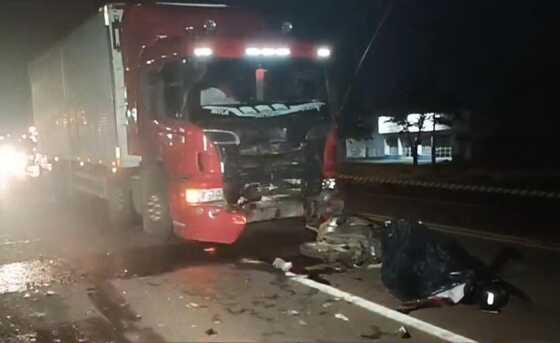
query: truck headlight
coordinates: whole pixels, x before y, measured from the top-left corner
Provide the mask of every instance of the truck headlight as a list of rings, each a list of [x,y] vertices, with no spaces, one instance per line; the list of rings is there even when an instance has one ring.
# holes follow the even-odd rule
[[[220,201],[224,200],[224,194],[222,188],[213,188],[211,189],[187,189],[185,194],[186,202],[190,204],[195,204],[213,202]]]

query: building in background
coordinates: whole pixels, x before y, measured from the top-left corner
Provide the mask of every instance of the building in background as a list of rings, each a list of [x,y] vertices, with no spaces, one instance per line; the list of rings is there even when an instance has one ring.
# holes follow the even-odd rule
[[[395,122],[394,117],[387,115],[378,115],[373,123],[372,137],[365,139],[354,139],[350,138],[346,140],[346,159],[350,161],[376,163],[412,163],[411,145],[404,127]],[[435,144],[436,162],[451,161],[459,150],[456,146],[455,131],[450,125],[442,123],[448,121],[438,119],[449,117],[442,114],[436,114],[436,123],[434,123],[434,113],[425,114],[425,119],[421,129],[420,142],[417,148],[420,163],[431,163],[433,138],[435,136]],[[408,131],[414,135],[418,133],[419,128],[417,124],[421,114],[413,114],[406,115],[409,123]]]

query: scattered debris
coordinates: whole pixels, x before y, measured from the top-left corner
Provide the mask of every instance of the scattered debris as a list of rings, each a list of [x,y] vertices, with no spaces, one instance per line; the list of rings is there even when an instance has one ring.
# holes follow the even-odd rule
[[[29,317],[34,318],[41,319],[46,317],[46,313],[44,312],[34,312],[30,314]]]
[[[263,264],[264,262],[259,260],[248,258],[241,258],[239,261],[240,263],[245,264]]]
[[[46,293],[47,296],[52,296],[56,295],[56,292],[51,290],[48,290]]]
[[[349,267],[359,266],[369,262],[379,262],[382,257],[382,248],[381,244],[382,228],[368,220],[360,217],[352,216],[336,216],[329,219],[319,226],[316,242],[310,242],[300,245],[300,253],[311,258],[318,258],[329,264],[340,262]]]
[[[241,314],[247,311],[247,309],[238,305],[235,305],[231,306],[226,308],[226,309],[228,313],[236,315],[239,314]]]
[[[26,299],[31,297],[31,294],[27,292],[23,295],[23,299],[24,297]]]
[[[187,304],[189,306],[187,307],[194,308],[199,308],[199,304],[192,302],[191,302]]]
[[[400,336],[400,338],[407,339],[411,338],[411,336],[409,332],[406,327],[402,326],[397,330],[397,332]]]
[[[138,314],[136,314],[135,317],[136,320],[138,320],[142,319],[142,315]]]
[[[214,314],[212,318],[212,322],[216,325],[221,324],[222,322],[221,318],[218,314]]]
[[[295,310],[289,310],[288,313],[289,315],[293,316],[297,316],[301,313],[299,311]]]
[[[307,322],[301,319],[297,322],[302,326],[306,326],[308,325]]]
[[[209,336],[216,335],[219,333],[217,331],[212,328],[209,329],[204,332]]]
[[[339,299],[341,298],[332,298],[325,301],[326,302],[322,304],[323,309],[324,308],[327,308],[334,304],[335,303],[341,300]]]
[[[499,310],[481,310],[482,312],[490,314],[499,314],[502,312]]]
[[[345,321],[349,321],[349,318],[345,316],[346,315],[340,313],[336,313],[334,316],[335,318]]]
[[[367,269],[371,270],[372,269],[378,269],[382,268],[382,263],[377,263],[375,264],[369,264],[367,267]]]
[[[284,261],[283,259],[279,258],[275,258],[272,264],[273,267],[277,269],[281,270],[286,273],[287,271],[288,273],[293,266],[294,265],[290,262]]]

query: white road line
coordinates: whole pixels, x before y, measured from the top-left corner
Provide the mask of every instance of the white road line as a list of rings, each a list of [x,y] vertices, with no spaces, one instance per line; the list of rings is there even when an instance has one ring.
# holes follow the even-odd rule
[[[493,241],[518,245],[531,248],[536,248],[549,251],[560,252],[560,245],[548,244],[542,242],[531,240],[509,235],[498,234],[480,231],[461,227],[437,224],[433,223],[423,222],[428,229],[442,232],[454,235],[457,235],[480,239]],[[362,213],[360,215],[375,221],[380,221],[393,220],[394,218],[386,216],[367,213]]]
[[[410,327],[426,333],[430,335],[449,342],[474,343],[478,343],[477,341],[455,333],[421,320],[404,314],[384,306],[354,295],[331,286],[326,285],[309,279],[304,276],[296,275],[291,278],[292,281],[297,282],[301,284],[318,290],[334,297],[339,298],[369,311],[398,322]]]

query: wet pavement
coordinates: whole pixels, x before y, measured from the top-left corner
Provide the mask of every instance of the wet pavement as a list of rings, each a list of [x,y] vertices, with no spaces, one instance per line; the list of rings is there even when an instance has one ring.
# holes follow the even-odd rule
[[[294,272],[303,274],[305,268],[318,262],[299,255],[298,247],[301,242],[313,240],[313,234],[298,220],[252,225],[238,244],[231,246],[188,244],[174,240],[159,242],[141,233],[137,227],[124,228],[117,232],[108,229],[102,203],[87,198],[74,202],[72,208],[54,205],[45,194],[30,195],[36,188],[30,183],[24,192],[12,194],[11,201],[0,206],[0,341],[73,342],[220,341],[389,341],[402,340],[399,329],[403,324],[296,282],[271,267],[273,259],[279,256],[294,263]],[[413,316],[469,337],[490,342],[535,339],[554,342],[554,324],[560,316],[553,290],[559,276],[548,255],[530,251],[527,259],[508,270],[510,280],[531,294],[534,302],[529,305],[514,299],[500,316],[483,313],[473,306],[461,306],[415,311]],[[327,268],[311,273],[308,278],[392,308],[399,305],[380,283],[379,270],[366,267],[340,272]],[[465,241],[468,248],[480,255],[498,249],[494,244]],[[425,333],[408,328],[414,341],[439,341]]]
[[[398,339],[400,324],[292,281],[271,267],[272,260],[279,256],[294,262],[296,271],[316,262],[298,255],[298,244],[313,239],[313,233],[305,229],[302,220],[292,220],[254,225],[236,246],[216,246],[184,243],[175,240],[159,242],[141,233],[137,227],[123,228],[121,232],[108,231],[102,204],[92,199],[82,199],[66,207],[55,205],[43,194],[23,200],[23,195],[35,190],[30,184],[24,193],[12,194],[11,202],[4,202],[0,212],[0,341],[52,342],[121,341],[134,342],[157,341],[269,341]],[[428,339],[427,335],[411,330],[413,336]]]

